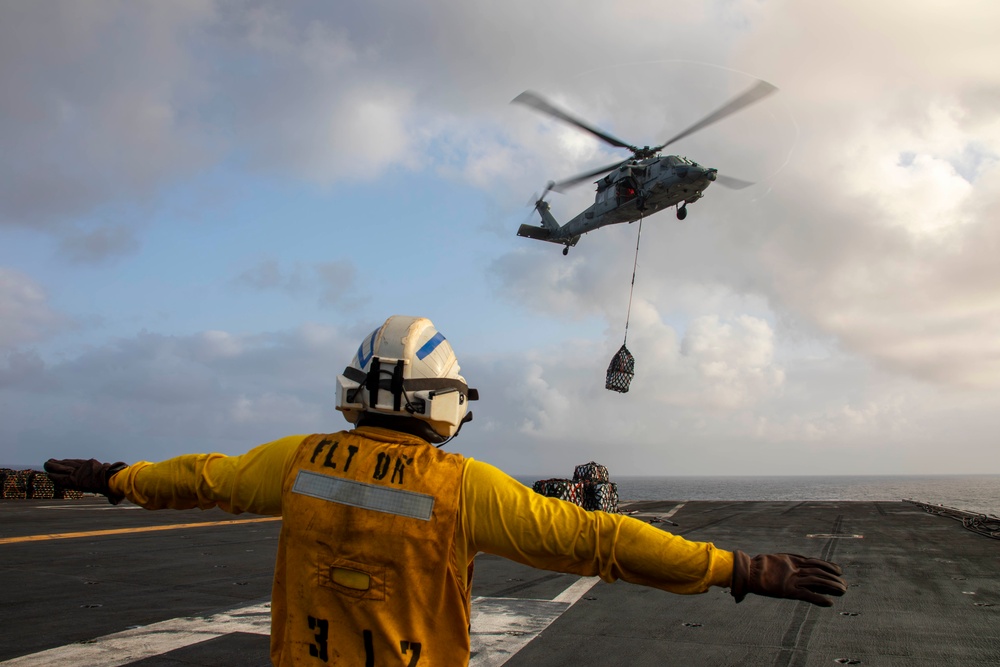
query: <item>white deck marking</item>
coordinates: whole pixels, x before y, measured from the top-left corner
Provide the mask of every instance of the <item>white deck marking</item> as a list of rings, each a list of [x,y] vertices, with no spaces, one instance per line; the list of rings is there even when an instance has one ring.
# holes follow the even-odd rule
[[[0,665],[15,667],[48,667],[54,665],[71,665],[75,667],[117,667],[150,657],[161,655],[180,648],[236,632],[270,635],[270,603],[258,603],[207,617],[181,617],[97,638],[86,643],[76,643],[4,661]]]
[[[641,511],[628,512],[627,516],[651,523],[658,523],[668,521],[673,525],[678,525],[670,520],[676,512],[686,505],[686,502],[681,502],[665,514],[655,512]]]
[[[682,502],[676,506],[666,514],[661,517],[667,519],[672,517],[678,510],[685,506],[686,502]]]
[[[552,600],[497,598],[474,598],[472,605],[471,657],[469,667],[500,667],[535,638],[563,613],[580,599],[599,581],[599,577],[582,577]],[[687,503],[681,502],[665,514],[654,516],[668,520]]]
[[[599,581],[599,577],[581,577],[554,599],[550,600],[481,597],[473,599],[472,607],[471,658],[468,667],[500,667],[536,637],[576,602]]]
[[[76,643],[0,662],[3,667],[48,667],[52,665],[72,665],[76,667],[118,667],[236,632],[264,635],[270,635],[270,603],[258,603],[206,617],[181,617],[100,637],[83,643]],[[599,581],[599,577],[581,577],[555,598],[551,600],[477,597],[472,600],[471,667],[500,667],[524,647],[576,602]]]

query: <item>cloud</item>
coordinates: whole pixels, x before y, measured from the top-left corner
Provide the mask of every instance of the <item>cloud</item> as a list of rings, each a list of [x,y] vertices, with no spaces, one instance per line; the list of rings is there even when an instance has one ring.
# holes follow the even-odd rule
[[[172,180],[206,164],[213,142],[188,104],[199,96],[198,60],[181,39],[187,31],[196,30],[213,14],[211,5],[198,2],[180,2],[152,8],[119,1],[87,6],[70,2],[6,5],[0,25],[0,85],[7,93],[3,96],[0,141],[5,147],[5,159],[0,169],[0,224],[50,228],[70,218],[91,213],[110,202],[141,200]]]
[[[772,206],[763,206],[752,222],[772,234],[759,266],[752,268],[757,285],[768,285],[771,304],[805,316],[824,333],[833,333],[845,347],[891,370],[934,383],[974,387],[997,387],[1000,303],[995,290],[1000,271],[993,260],[998,242],[995,221],[999,184],[1000,126],[989,111],[999,78],[978,63],[991,42],[979,27],[969,27],[969,41],[958,44],[940,36],[965,34],[953,16],[944,16],[928,4],[909,10],[904,29],[893,32],[898,16],[895,11],[866,13],[856,30],[859,48],[845,56],[841,40],[811,34],[813,28],[782,33],[790,50],[804,54],[796,63],[776,63],[776,76],[788,81],[783,96],[799,123],[801,139]],[[769,55],[758,40],[779,37],[766,26],[752,39]],[[780,17],[806,23],[810,18],[793,9]]]
[[[14,350],[6,353],[5,364],[0,365],[0,388],[7,386],[15,386],[25,391],[35,391],[51,389],[53,385],[45,376],[45,363],[37,352],[33,350],[23,351]]]
[[[700,321],[682,336],[669,336],[666,327],[630,344],[636,355],[637,374],[627,395],[604,390],[604,371],[618,343],[576,339],[507,354],[462,353],[463,373],[484,397],[473,408],[476,416],[451,449],[497,464],[515,474],[569,474],[568,462],[602,461],[617,474],[796,474],[927,471],[928,460],[938,461],[938,470],[969,471],[961,460],[939,461],[939,443],[960,430],[963,456],[978,460],[992,450],[1000,399],[996,393],[972,395],[925,388],[836,357],[781,368],[769,355],[771,332],[766,322],[747,317]],[[33,352],[9,354],[0,368],[0,437],[9,463],[29,463],[50,456],[91,456],[108,460],[159,460],[183,453],[214,451],[237,454],[263,442],[289,434],[340,430],[348,425],[335,410],[333,379],[362,335],[358,330],[312,324],[274,333],[242,335],[218,330],[177,337],[145,332],[67,356],[45,360]]]
[[[49,336],[71,326],[71,319],[49,308],[47,296],[43,288],[25,274],[9,268],[0,267],[0,350],[11,349],[21,345],[40,342]]]
[[[702,9],[680,10],[662,18],[641,2],[615,6],[560,3],[542,8],[521,0],[504,6],[470,7],[439,0],[417,8],[379,1],[346,9],[319,2],[237,4],[183,1],[158,6],[112,1],[93,6],[67,2],[5,6],[0,38],[0,84],[5,90],[0,136],[8,159],[0,175],[0,223],[51,229],[111,205],[136,204],[227,160],[266,174],[289,175],[323,185],[376,178],[391,168],[418,169],[435,163],[481,185],[503,179],[504,172],[492,166],[519,163],[513,152],[502,158],[507,119],[513,117],[522,130],[539,126],[525,113],[511,115],[506,103],[526,86],[544,82],[549,89],[589,68],[605,66],[609,59],[629,63],[661,50],[662,32],[669,26],[694,25],[710,18]],[[565,165],[596,156],[594,142],[565,127],[546,132],[556,162]],[[648,30],[617,37],[607,30],[607,20],[644,14]],[[672,39],[678,50],[701,42],[683,30]],[[561,28],[553,33],[547,25],[555,20]]]
[[[722,421],[741,411],[758,409],[781,392],[785,372],[773,359],[773,332],[765,321],[746,315],[724,322],[715,317],[696,318],[682,338],[668,325],[655,320],[655,309],[644,303],[637,308],[636,327],[626,345],[635,358],[635,373],[627,394],[619,395],[605,389],[606,370],[621,342],[613,339],[598,342],[570,340],[526,354],[518,355],[489,370],[501,377],[501,386],[482,390],[485,397],[491,390],[503,393],[498,399],[510,414],[508,428],[556,447],[632,436],[646,441],[659,423],[689,419],[692,411],[702,416],[715,415]],[[475,385],[474,367],[468,376]]]
[[[321,306],[349,309],[356,309],[364,300],[356,285],[357,268],[351,260],[337,260],[304,265],[296,263],[289,269],[283,269],[277,260],[265,259],[239,274],[234,281],[236,285],[261,292],[278,291],[293,296],[304,294],[316,294],[318,302]]]
[[[702,316],[692,321],[681,343],[680,353],[699,381],[688,386],[685,402],[707,406],[734,408],[754,404],[781,388],[785,372],[774,364],[774,334],[768,323],[761,319],[742,314],[732,322],[722,322],[715,316]],[[701,386],[700,391],[693,396],[692,388]]]
[[[517,474],[571,475],[571,464],[595,460],[609,465],[614,475],[667,475],[908,474],[989,471],[996,427],[1000,427],[1000,394],[915,384],[906,377],[886,373],[840,352],[824,357],[799,357],[781,365],[768,360],[765,328],[761,322],[707,321],[690,337],[720,343],[703,358],[729,353],[738,373],[702,373],[701,359],[687,359],[668,344],[659,357],[628,342],[636,357],[636,375],[626,395],[604,390],[604,371],[617,344],[565,341],[529,354],[513,354],[502,359],[464,358],[464,375],[481,390],[483,399],[474,408],[476,417],[453,446],[461,451]],[[962,455],[941,457],[942,442],[951,442]],[[747,351],[747,363],[740,365],[740,350]]]
[[[72,358],[44,361],[34,353],[8,354],[6,368],[0,365],[0,437],[12,462],[28,462],[44,449],[44,457],[84,455],[115,458],[156,460],[181,453],[219,450],[238,453],[264,441],[292,433],[341,429],[346,423],[334,409],[335,388],[333,380],[354,337],[329,327],[310,325],[279,333],[242,336],[221,331],[209,331],[187,336],[168,336],[145,332],[87,350]]]
[[[238,285],[258,291],[277,290],[291,294],[301,292],[304,288],[301,268],[297,265],[290,270],[283,270],[277,260],[271,259],[266,259],[261,261],[254,266],[242,272],[235,280]]]
[[[730,174],[763,180],[755,189],[733,193],[712,186],[682,224],[662,212],[645,221],[636,290],[664,323],[686,317],[747,315],[783,323],[789,336],[805,336],[847,349],[888,371],[931,383],[961,387],[1000,387],[1000,264],[995,261],[1000,238],[995,221],[1000,200],[1000,126],[993,112],[1000,77],[980,62],[994,44],[982,29],[970,27],[969,40],[958,43],[942,36],[961,34],[969,19],[943,15],[932,5],[889,4],[874,12],[850,1],[814,8],[789,3],[741,4],[743,29],[733,42],[732,60],[778,84],[781,93],[678,144],[676,149]],[[538,312],[569,318],[596,315],[615,326],[622,297],[611,296],[632,253],[620,229],[606,228],[585,236],[568,261],[558,265],[539,247],[508,253],[490,267],[499,290]],[[670,109],[668,126],[680,129],[688,121],[674,120],[677,100],[659,103],[658,92],[640,89],[649,68],[610,68],[567,102],[568,108],[623,137],[658,135],[642,128],[641,111]],[[680,88],[691,93],[682,110],[691,120],[728,95],[715,88],[721,79],[708,77]],[[590,203],[586,200],[564,207],[557,217],[564,219]],[[687,297],[712,294],[716,309]],[[747,81],[732,73],[729,86],[741,89]],[[997,11],[982,5],[984,16]]]
[[[72,262],[82,264],[96,264],[112,258],[134,253],[140,248],[134,230],[121,226],[106,226],[87,231],[73,230],[65,232],[59,242],[59,254],[64,258]]]
[[[356,290],[355,284],[357,271],[353,262],[345,260],[318,263],[315,268],[322,286],[322,291],[320,299],[320,304],[335,306],[335,305],[356,306],[363,302]]]
[[[160,212],[175,189],[207,190],[205,173],[320,186],[306,190],[336,199],[354,184],[414,171],[471,185],[491,201],[507,244],[446,248],[485,264],[501,316],[540,335],[504,356],[468,344],[462,370],[487,396],[463,439],[476,455],[504,457],[512,470],[527,470],[573,457],[641,461],[665,471],[760,470],[809,471],[797,456],[839,449],[888,469],[975,425],[965,452],[989,452],[1000,376],[1000,227],[1000,127],[994,3],[977,2],[956,13],[929,3],[714,2],[686,5],[666,14],[647,2],[461,4],[441,0],[417,6],[377,1],[347,8],[321,3],[24,3],[0,9],[0,138],[7,158],[0,168],[0,223],[55,233],[60,258],[88,264],[135,251],[143,237],[136,208]],[[41,285],[16,271],[0,270],[0,380],[5,388],[4,436],[52,447],[78,434],[98,451],[109,432],[122,456],[213,447],[242,450],[247,441],[337,423],[314,357],[355,346],[372,325],[350,332],[305,326],[278,334],[132,334],[59,357],[28,349],[71,324],[54,309]],[[589,234],[564,259],[556,246],[512,238],[528,192],[626,154],[509,100],[532,88],[596,125],[639,146],[664,140],[747,86],[755,76],[777,84],[781,93],[670,148],[758,186],[738,193],[712,186],[681,223],[667,211],[645,219],[627,336],[638,365],[631,391],[623,397],[603,389],[604,369],[623,337],[638,229],[622,224]],[[237,277],[241,287],[349,310],[362,296],[356,267],[344,261],[296,264],[267,259]],[[593,202],[586,185],[550,199],[557,219],[566,220]],[[491,330],[509,326],[472,307],[466,315]]]

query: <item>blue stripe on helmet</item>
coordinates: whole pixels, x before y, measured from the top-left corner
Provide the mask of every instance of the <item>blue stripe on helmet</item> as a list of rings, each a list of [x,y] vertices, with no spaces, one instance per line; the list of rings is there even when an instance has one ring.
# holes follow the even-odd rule
[[[357,354],[360,369],[363,370],[367,365],[373,356],[374,352],[374,341],[379,330],[377,329],[368,336],[367,340],[369,349],[367,356],[364,353],[365,340],[359,347]]]
[[[440,344],[442,342],[446,340],[444,336],[439,332],[430,339],[417,351],[416,355],[419,360],[423,360],[427,356],[433,352]]]

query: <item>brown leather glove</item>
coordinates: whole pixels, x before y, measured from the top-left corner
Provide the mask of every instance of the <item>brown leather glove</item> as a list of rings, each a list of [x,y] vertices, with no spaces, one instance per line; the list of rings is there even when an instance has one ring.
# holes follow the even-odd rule
[[[113,475],[128,466],[121,461],[113,464],[100,462],[94,459],[66,459],[62,460],[50,459],[44,463],[44,468],[55,485],[62,488],[105,495],[111,503],[116,505],[122,501],[125,497],[112,493],[108,482]]]
[[[831,562],[794,554],[764,554],[751,558],[742,551],[735,551],[731,592],[737,603],[741,602],[748,593],[771,597],[801,600],[823,607],[832,606],[832,601],[823,595],[841,596],[847,591],[847,583],[839,576],[843,573],[840,567]]]

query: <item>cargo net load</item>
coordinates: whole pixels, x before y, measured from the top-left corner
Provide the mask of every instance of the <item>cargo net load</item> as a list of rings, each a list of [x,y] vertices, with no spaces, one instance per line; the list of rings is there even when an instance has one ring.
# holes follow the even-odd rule
[[[557,498],[578,505],[586,510],[619,513],[617,485],[611,481],[606,467],[595,462],[590,462],[576,467],[572,480],[555,478],[536,481],[533,486],[534,491],[547,497]]]
[[[77,499],[83,497],[83,492],[67,490],[55,486],[47,473],[33,470],[16,470],[4,468],[0,468],[0,487],[2,491],[1,498],[10,500],[25,499]]]
[[[630,383],[634,375],[635,365],[634,358],[625,345],[623,344],[619,351],[615,354],[607,370],[606,389],[624,393],[628,392]]]

